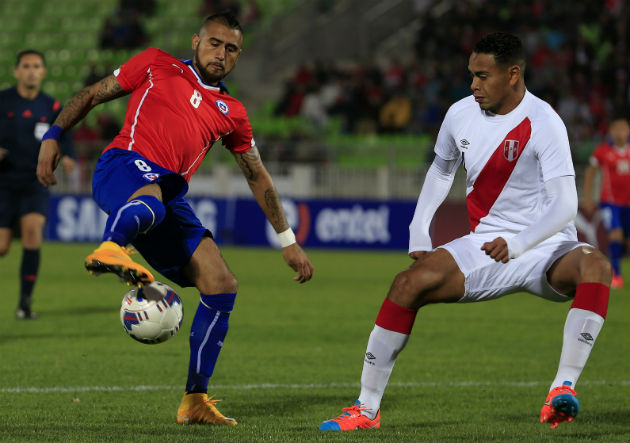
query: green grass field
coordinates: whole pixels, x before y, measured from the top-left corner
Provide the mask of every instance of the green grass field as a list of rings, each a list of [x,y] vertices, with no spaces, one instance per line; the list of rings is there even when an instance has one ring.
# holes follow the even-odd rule
[[[83,270],[82,259],[95,245],[49,243],[44,246],[34,308],[41,317],[36,321],[15,320],[20,246],[15,242],[9,255],[0,261],[0,441],[5,442],[546,442],[628,442],[630,437],[630,295],[627,287],[611,294],[608,318],[577,387],[582,408],[577,420],[554,430],[538,422],[539,412],[556,370],[568,304],[555,304],[521,293],[488,303],[430,306],[421,310],[408,345],[399,358],[382,404],[382,429],[340,434],[317,431],[322,420],[336,416],[357,398],[365,345],[379,307],[394,275],[410,263],[404,253],[325,251],[308,251],[316,269],[314,280],[304,286],[295,283],[278,250],[224,248],[224,256],[239,279],[240,289],[230,329],[211,384],[211,392],[223,399],[218,409],[239,421],[237,428],[176,425],[174,416],[185,384],[188,360],[187,334],[198,302],[198,295],[193,289],[179,290],[185,306],[184,331],[163,345],[142,345],[126,336],[119,321],[119,305],[126,288],[112,276],[91,277]]]

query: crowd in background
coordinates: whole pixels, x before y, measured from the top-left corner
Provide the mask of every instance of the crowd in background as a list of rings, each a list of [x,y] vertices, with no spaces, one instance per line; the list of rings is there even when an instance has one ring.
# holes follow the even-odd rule
[[[526,82],[528,89],[551,104],[565,121],[573,147],[589,145],[606,134],[609,121],[616,116],[628,114],[628,3],[623,0],[590,0],[570,3],[547,0],[493,2],[489,0],[456,1],[453,7],[437,16],[434,8],[426,8],[420,16],[415,46],[405,60],[393,56],[385,60],[364,62],[308,61],[300,65],[286,82],[283,94],[276,103],[275,114],[289,117],[300,115],[311,120],[318,127],[325,127],[330,118],[340,117],[342,130],[348,133],[395,132],[435,134],[446,111],[453,102],[470,94],[470,76],[467,70],[467,61],[473,45],[483,34],[499,30],[515,33],[523,40],[527,57]]]
[[[317,133],[333,127],[346,134],[425,134],[436,135],[446,111],[451,104],[471,93],[467,61],[473,45],[483,34],[498,30],[515,33],[522,39],[527,56],[526,83],[528,89],[551,104],[565,121],[577,162],[585,162],[592,147],[606,135],[609,121],[617,116],[628,116],[628,33],[629,11],[628,2],[623,0],[586,0],[572,3],[549,0],[505,0],[499,4],[490,0],[464,0],[453,2],[451,8],[436,8],[439,2],[416,0],[417,8],[415,44],[397,54],[378,55],[372,60],[304,60],[286,80],[282,93],[273,105],[273,115],[290,118],[299,116],[310,122]],[[151,16],[155,10],[155,0],[120,0],[119,6],[105,24],[101,36],[101,47],[119,49],[141,48],[147,46],[149,38],[142,25],[143,18]],[[226,9],[231,10],[246,27],[256,23],[261,15],[257,0],[200,0],[197,13],[201,17]],[[108,115],[93,131],[103,136],[103,127],[115,127],[115,119]],[[93,66],[85,84],[94,83],[104,75]],[[77,137],[92,138],[86,129]],[[322,8],[323,15],[332,8]]]

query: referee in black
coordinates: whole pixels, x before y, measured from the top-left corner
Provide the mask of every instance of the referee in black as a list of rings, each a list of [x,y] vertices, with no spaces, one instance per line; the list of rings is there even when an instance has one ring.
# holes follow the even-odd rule
[[[17,319],[35,319],[37,315],[31,310],[32,294],[38,275],[40,260],[40,251],[49,202],[49,190],[39,183],[36,177],[36,169],[41,138],[56,118],[61,110],[60,102],[41,91],[41,86],[46,74],[45,58],[41,52],[34,50],[25,50],[18,53],[14,73],[18,84],[0,92],[0,256],[7,254],[11,245],[13,227],[19,226],[23,251],[20,273],[20,296],[16,315]],[[65,134],[61,144],[63,155],[61,161],[65,172],[70,173],[75,168],[74,149],[70,134]]]

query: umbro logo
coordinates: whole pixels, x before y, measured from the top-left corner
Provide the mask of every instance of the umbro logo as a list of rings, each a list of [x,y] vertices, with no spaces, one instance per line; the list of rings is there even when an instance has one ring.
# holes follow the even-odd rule
[[[577,340],[592,347],[593,346],[594,338],[590,333],[584,332],[586,333],[581,333]]]
[[[468,149],[468,145],[471,143],[467,140],[465,139],[461,139],[460,142],[461,146],[459,146],[463,149]]]
[[[368,352],[366,353],[366,357],[368,360],[372,360],[376,358],[372,353]]]

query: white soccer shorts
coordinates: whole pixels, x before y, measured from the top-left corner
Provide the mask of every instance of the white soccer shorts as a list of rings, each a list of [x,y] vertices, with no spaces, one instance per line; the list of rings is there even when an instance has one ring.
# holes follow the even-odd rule
[[[570,240],[560,233],[553,236],[526,252],[516,259],[511,259],[506,263],[497,262],[488,256],[480,249],[484,243],[493,240],[502,235],[497,233],[483,234],[472,233],[437,247],[447,250],[453,257],[465,278],[465,294],[458,302],[475,302],[495,299],[508,294],[525,291],[541,297],[551,301],[562,302],[571,299],[555,291],[548,282],[546,274],[550,267],[560,258],[574,249],[582,246],[591,247],[586,243]]]

